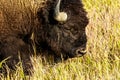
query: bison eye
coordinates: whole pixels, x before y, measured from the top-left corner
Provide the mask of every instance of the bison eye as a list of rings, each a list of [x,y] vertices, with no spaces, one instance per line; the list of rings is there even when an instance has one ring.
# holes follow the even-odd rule
[[[71,33],[73,34],[77,34],[78,33],[78,29],[72,28],[71,29]]]
[[[74,35],[78,33],[78,29],[77,29],[74,27],[65,27],[64,30],[73,34]]]
[[[64,25],[64,27],[66,30],[70,30],[75,27],[75,24],[71,23],[68,23]]]

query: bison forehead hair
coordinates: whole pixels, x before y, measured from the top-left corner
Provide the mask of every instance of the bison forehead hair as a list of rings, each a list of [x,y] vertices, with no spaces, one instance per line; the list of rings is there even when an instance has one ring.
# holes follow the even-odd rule
[[[0,60],[2,60],[10,56],[10,58],[7,62],[7,64],[11,67],[17,63],[19,58],[18,57],[18,53],[20,53],[20,55],[23,61],[23,65],[28,65],[30,57],[33,53],[34,49],[33,48],[33,41],[36,46],[38,52],[40,51],[39,49],[47,50],[49,52],[48,53],[52,51],[57,58],[62,56],[63,54],[63,58],[67,59],[68,57],[70,58],[78,56],[82,56],[85,52],[86,43],[87,41],[86,37],[85,28],[86,27],[88,23],[88,19],[86,16],[87,14],[83,7],[82,1],[80,0],[5,0],[0,0]]]

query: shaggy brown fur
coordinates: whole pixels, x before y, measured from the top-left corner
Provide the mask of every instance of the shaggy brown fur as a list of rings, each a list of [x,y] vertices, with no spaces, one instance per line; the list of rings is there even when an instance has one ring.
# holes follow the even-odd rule
[[[86,38],[85,27],[87,26],[88,22],[88,18],[86,17],[86,13],[84,9],[83,8],[82,1],[80,0],[62,0],[60,10],[66,12],[68,15],[68,19],[66,22],[62,23],[57,22],[53,17],[54,11],[54,9],[57,3],[57,0],[36,0],[36,3],[35,0],[1,0],[0,3],[0,59],[2,60],[8,57],[10,57],[10,59],[5,63],[7,63],[9,67],[14,68],[13,65],[17,64],[17,63],[19,60],[18,55],[20,55],[23,62],[23,66],[26,66],[24,67],[26,71],[30,66],[31,68],[30,60],[30,56],[33,55],[33,49],[32,47],[34,42],[37,48],[38,53],[40,49],[46,50],[49,52],[53,52],[56,57],[56,58],[61,57],[62,54],[63,56],[63,58],[68,59],[66,58],[76,57],[78,54],[75,53],[75,50],[79,48],[81,49],[85,49],[86,44],[87,40]],[[34,34],[34,38],[33,36],[30,36]]]

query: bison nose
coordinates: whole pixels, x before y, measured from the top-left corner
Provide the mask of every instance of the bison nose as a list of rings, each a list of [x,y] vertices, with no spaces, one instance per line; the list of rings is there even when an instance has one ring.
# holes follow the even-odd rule
[[[87,52],[85,48],[78,48],[80,49],[76,49],[75,53],[79,56],[82,56]]]

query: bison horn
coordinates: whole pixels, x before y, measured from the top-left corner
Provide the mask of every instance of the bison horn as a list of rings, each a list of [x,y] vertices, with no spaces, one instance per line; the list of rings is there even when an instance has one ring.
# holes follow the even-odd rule
[[[54,19],[59,22],[65,22],[67,19],[67,13],[65,12],[60,12],[60,6],[61,0],[58,0],[58,2],[55,8],[54,13]]]

